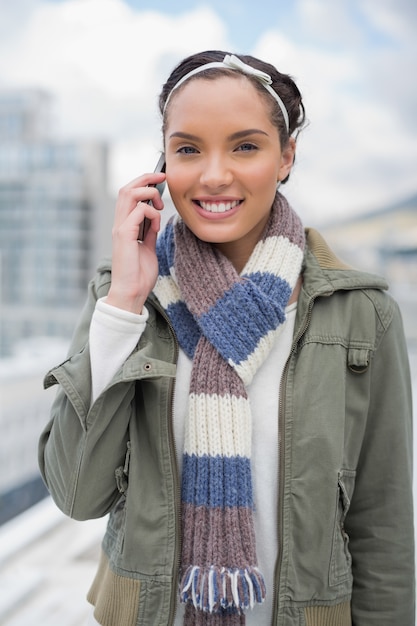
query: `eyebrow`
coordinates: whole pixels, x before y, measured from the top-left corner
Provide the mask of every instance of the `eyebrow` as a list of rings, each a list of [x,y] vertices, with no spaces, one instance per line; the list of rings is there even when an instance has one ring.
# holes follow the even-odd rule
[[[235,132],[228,137],[229,140],[234,140],[246,137],[252,135],[257,134],[261,134],[267,136],[268,133],[260,129],[253,128],[251,129],[247,129]],[[191,134],[179,131],[171,133],[170,138],[180,138],[190,140],[198,140],[199,138],[198,136]]]

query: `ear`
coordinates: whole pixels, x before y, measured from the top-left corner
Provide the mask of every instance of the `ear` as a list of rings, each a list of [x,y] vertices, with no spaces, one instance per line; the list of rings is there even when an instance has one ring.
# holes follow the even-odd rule
[[[280,181],[285,180],[290,173],[295,159],[296,143],[295,139],[291,136],[286,146],[283,150],[281,156],[281,161],[278,173],[278,177],[277,180]]]

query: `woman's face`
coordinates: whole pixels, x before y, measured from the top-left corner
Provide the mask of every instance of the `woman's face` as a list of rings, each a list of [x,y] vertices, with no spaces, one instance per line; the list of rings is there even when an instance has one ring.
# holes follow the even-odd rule
[[[295,147],[294,141],[290,140],[288,147],[282,152],[277,129],[270,120],[268,105],[248,79],[242,76],[230,78],[225,76],[210,80],[201,78],[192,80],[173,96],[169,105],[165,136],[166,170],[170,194],[178,212],[195,235],[202,240],[215,244],[233,261],[236,256],[246,262],[260,237],[267,222],[276,191],[277,182],[287,176],[292,166]]]

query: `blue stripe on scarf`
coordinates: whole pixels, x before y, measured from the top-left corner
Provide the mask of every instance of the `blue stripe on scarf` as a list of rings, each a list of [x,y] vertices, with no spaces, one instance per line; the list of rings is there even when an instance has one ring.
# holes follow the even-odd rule
[[[184,454],[183,467],[182,498],[183,502],[197,506],[216,507],[246,507],[253,508],[253,495],[250,462],[248,458],[240,457],[200,456]]]
[[[250,284],[237,283],[230,289],[205,313],[198,320],[204,334],[226,361],[232,360],[236,364],[243,363],[255,349],[261,339],[285,321],[285,308],[291,292],[291,288],[286,280],[275,276],[275,291],[279,294],[278,303],[274,304],[272,298],[266,295],[259,295],[258,289]]]
[[[201,334],[199,329],[192,315],[182,300],[167,306],[167,313],[175,330],[178,341],[181,347],[189,358],[193,358],[194,353]]]
[[[170,220],[157,239],[156,250],[159,266],[159,276],[170,276],[170,269],[174,264],[174,254],[175,250],[174,233],[174,225]]]
[[[279,302],[283,307],[287,306],[289,296],[286,288],[290,289],[287,281],[269,272],[263,272],[260,271],[249,274],[242,274],[241,277],[244,280],[248,280],[255,284],[271,298]]]

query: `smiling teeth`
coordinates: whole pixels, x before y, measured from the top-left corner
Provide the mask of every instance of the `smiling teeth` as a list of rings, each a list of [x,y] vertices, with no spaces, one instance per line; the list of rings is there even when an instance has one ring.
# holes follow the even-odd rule
[[[205,210],[209,212],[218,213],[223,213],[229,211],[241,202],[237,200],[238,201],[228,202],[212,203],[199,201],[201,207]]]

